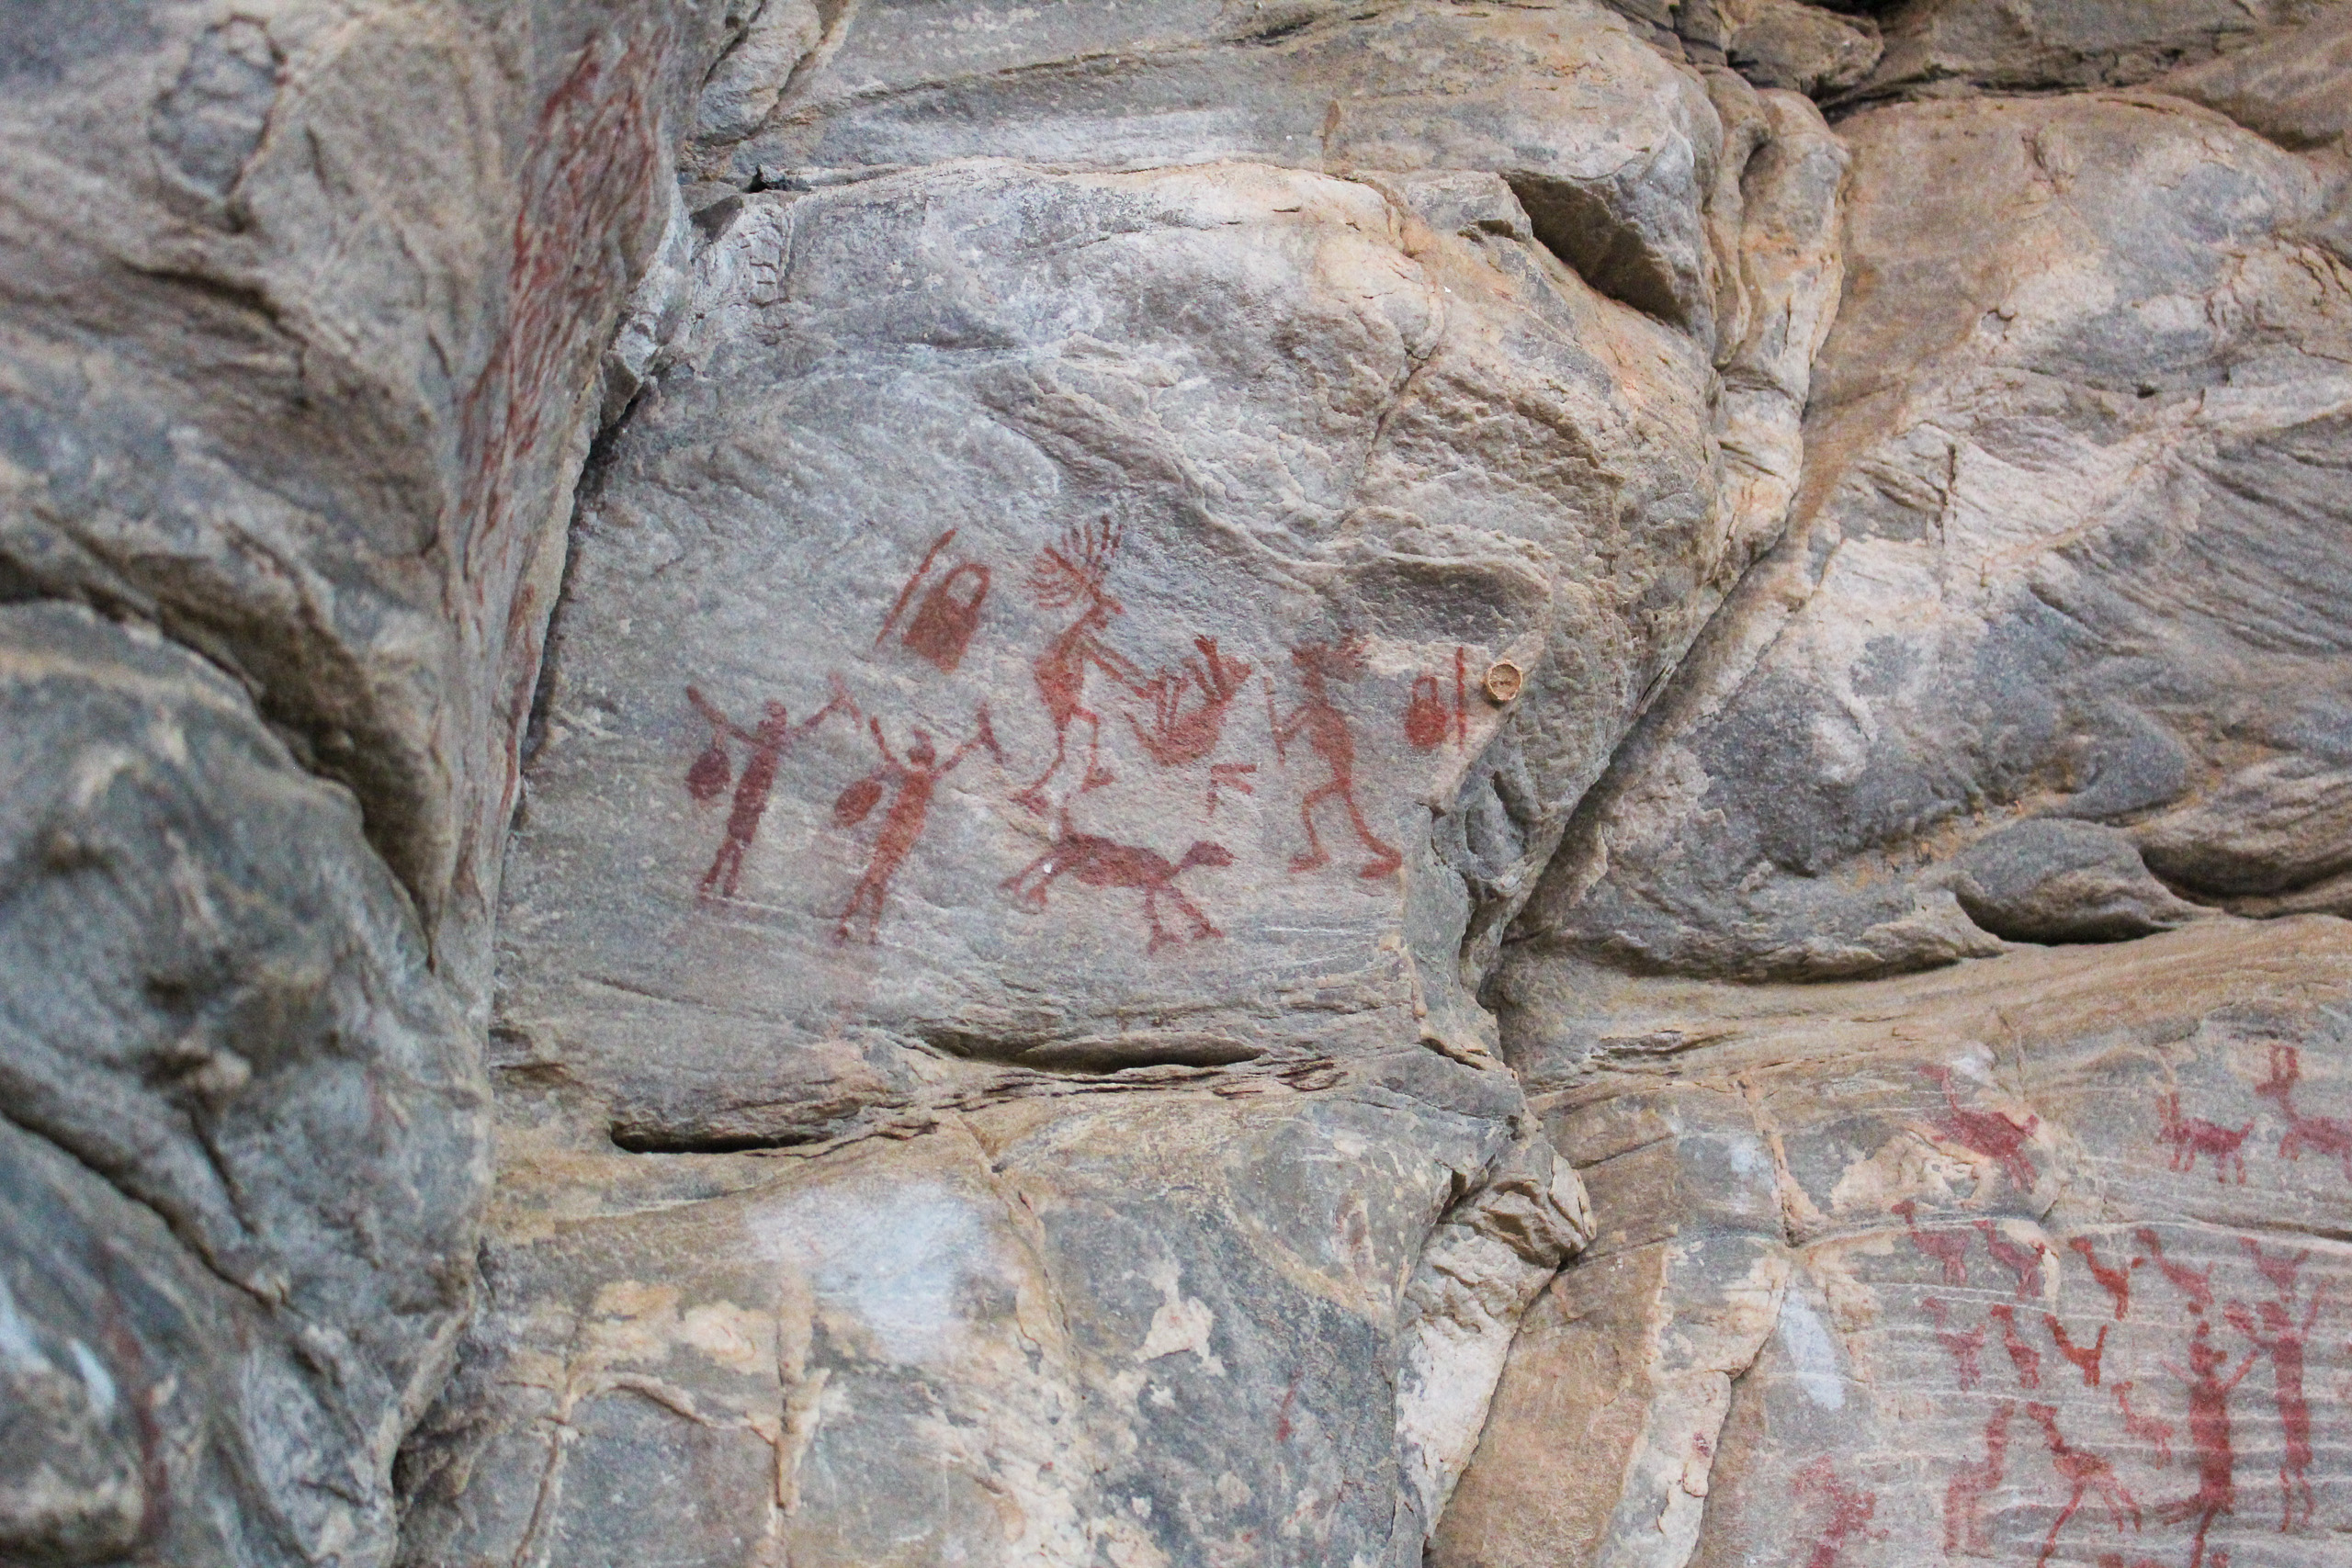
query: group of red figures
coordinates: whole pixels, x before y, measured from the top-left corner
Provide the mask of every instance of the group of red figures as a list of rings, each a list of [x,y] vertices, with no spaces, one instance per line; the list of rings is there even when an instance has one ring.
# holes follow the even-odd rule
[[[1045,768],[1011,795],[1012,803],[1054,823],[1047,849],[1001,885],[1021,904],[1044,908],[1055,882],[1140,892],[1148,951],[1224,934],[1177,885],[1188,870],[1232,864],[1232,854],[1216,842],[1196,841],[1178,858],[1071,828],[1069,807],[1075,797],[1115,782],[1102,755],[1102,719],[1088,692],[1096,676],[1134,702],[1122,715],[1154,766],[1172,769],[1209,760],[1254,670],[1204,635],[1180,666],[1145,672],[1107,640],[1124,608],[1108,585],[1122,531],[1107,520],[1071,526],[1033,558],[1025,584],[1036,606],[1061,618],[1058,631],[1029,664],[1036,694],[1054,733]],[[785,755],[797,740],[838,714],[866,731],[881,761],[873,772],[841,794],[832,815],[837,828],[854,829],[882,807],[866,868],[835,925],[835,941],[876,942],[892,881],[922,833],[936,789],[977,748],[1006,762],[983,704],[971,736],[944,755],[925,729],[911,728],[901,755],[835,675],[829,702],[797,725],[772,700],[756,726],[738,725],[694,686],[685,694],[713,736],[685,781],[695,799],[714,802],[732,785],[732,804],[721,842],[700,885],[705,896],[733,898]],[[1346,638],[1290,650],[1302,698],[1284,715],[1270,676],[1262,688],[1277,765],[1303,748],[1322,775],[1301,796],[1298,811],[1306,846],[1289,862],[1293,873],[1310,872],[1333,860],[1323,832],[1334,826],[1364,852],[1357,874],[1377,880],[1398,871],[1402,855],[1375,830],[1357,796],[1355,728],[1331,690],[1365,671],[1362,639]],[[885,616],[875,649],[892,639],[945,673],[957,669],[977,633],[993,581],[989,567],[968,560],[933,573],[956,536],[951,527],[932,544]],[[1453,711],[1435,675],[1419,679],[1403,718],[1407,739],[1419,750],[1467,739],[1464,652],[1456,650]],[[1214,818],[1223,794],[1253,795],[1257,762],[1220,761],[1207,767],[1206,814]],[[730,744],[744,754],[740,772],[732,766]]]
[[[2188,1568],[2227,1568],[2228,1552],[2208,1547],[2214,1523],[2237,1510],[2236,1453],[2231,1400],[2257,1361],[2267,1359],[2281,1438],[2278,1475],[2281,1533],[2312,1524],[2312,1416],[2305,1391],[2306,1347],[2327,1301],[2326,1283],[2304,1292],[2301,1277],[2311,1249],[2268,1250],[2251,1237],[2237,1242],[2271,1293],[2264,1300],[2216,1302],[2213,1261],[2195,1269],[2168,1254],[2156,1227],[2135,1226],[2130,1258],[2104,1260],[2094,1239],[2077,1235],[2066,1242],[2112,1309],[2093,1335],[2040,1308],[2051,1248],[2019,1224],[2017,1236],[1987,1218],[1959,1226],[1922,1225],[1915,1200],[1894,1204],[1910,1245],[1946,1287],[1967,1288],[1975,1241],[2010,1281],[2009,1299],[1991,1303],[1982,1322],[1962,1328],[1958,1307],[1937,1294],[1920,1298],[1932,1337],[1950,1359],[1961,1392],[1981,1386],[1987,1339],[1996,1328],[2019,1395],[1996,1399],[1984,1417],[1982,1457],[1951,1475],[1944,1497],[1944,1554],[1951,1560],[1991,1555],[1985,1503],[2008,1476],[2013,1427],[2037,1436],[2066,1493],[2041,1543],[2036,1566],[2048,1563],[2086,1501],[2094,1500],[2118,1535],[2153,1523],[2192,1526]],[[2185,1399],[2185,1438],[2195,1466],[2196,1488],[2187,1495],[2143,1509],[2107,1459],[2073,1442],[2061,1428],[2059,1405],[2044,1396],[2044,1353],[2020,1325],[2021,1313],[2039,1318],[2049,1347],[2088,1389],[2100,1389],[2109,1330],[2129,1319],[2135,1274],[2153,1266],[2194,1323],[2180,1359],[2160,1360]],[[1958,1145],[2004,1170],[2028,1196],[2040,1180],[2028,1151],[2039,1121],[1962,1105],[1947,1068],[1922,1069],[1942,1090],[1943,1106],[1922,1129],[1939,1142]],[[2160,1096],[2158,1138],[2172,1169],[2186,1173],[2209,1157],[2219,1180],[2244,1180],[2244,1148],[2255,1123],[2231,1128],[2183,1114],[2177,1089]],[[2286,1122],[2278,1153],[2291,1162],[2308,1149],[2341,1158],[2352,1132],[2335,1119],[2306,1114],[2293,1104],[2301,1067],[2296,1046],[2271,1044],[2267,1077],[2254,1092],[2276,1103]],[[1868,1525],[1876,1496],[1836,1483],[1825,1460],[1798,1479],[1796,1490],[1825,1500],[1812,1568],[1835,1568],[1845,1545]],[[2148,1391],[2124,1379],[2106,1382],[2128,1438],[2157,1467],[2170,1466],[2179,1426],[2157,1414]],[[2153,1559],[2117,1552],[2098,1556],[2099,1568],[2157,1568]],[[2248,1348],[2236,1357],[2216,1341],[2217,1318]]]

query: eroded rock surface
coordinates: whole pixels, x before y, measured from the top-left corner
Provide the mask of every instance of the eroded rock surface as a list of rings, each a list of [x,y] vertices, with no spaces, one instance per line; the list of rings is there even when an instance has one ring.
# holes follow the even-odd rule
[[[2328,210],[2326,176],[2310,162],[2177,99],[2088,96],[1905,106],[1858,115],[1840,129],[1854,152],[1853,285],[1815,375],[1800,531],[1687,672],[1687,691],[1619,761],[1528,916],[1530,945],[1675,973],[1820,978],[1917,967],[1997,951],[2000,940],[2086,940],[2166,929],[2216,907],[2256,913],[2344,908],[2352,705],[2341,629],[2352,591],[2343,562],[2352,457],[2352,269],[2308,231]]]
[[[935,0],[300,0],[40,4],[0,17],[0,1560],[32,1564],[1371,1565],[2231,1568],[2327,1562],[2346,1529],[2345,1202],[2352,1194],[2352,699],[2345,639],[2352,379],[2352,8],[2328,0],[1532,0],[1529,4]]]

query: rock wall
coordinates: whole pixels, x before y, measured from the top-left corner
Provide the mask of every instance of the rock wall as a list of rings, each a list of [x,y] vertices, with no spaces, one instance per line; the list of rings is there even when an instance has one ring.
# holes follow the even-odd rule
[[[2322,1],[2080,0],[1000,3],[996,0],[294,0],[28,4],[0,18],[0,1561],[29,1563],[1324,1565],[2317,1564],[2347,1529],[2352,1030],[2352,8]]]

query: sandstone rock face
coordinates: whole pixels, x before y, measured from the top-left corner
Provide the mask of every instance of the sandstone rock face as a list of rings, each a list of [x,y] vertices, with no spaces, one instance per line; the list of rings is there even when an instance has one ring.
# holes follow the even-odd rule
[[[2321,1564],[2346,1535],[2352,1026],[2352,9],[2337,1],[1075,0],[155,0],[89,8],[40,0],[0,17],[0,1562],[104,1564],[1657,1568]]]

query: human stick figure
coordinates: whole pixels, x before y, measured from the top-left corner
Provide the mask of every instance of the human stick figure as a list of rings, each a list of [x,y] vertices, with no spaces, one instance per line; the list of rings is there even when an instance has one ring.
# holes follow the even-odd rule
[[[1070,527],[1059,542],[1040,548],[1027,581],[1037,604],[1052,611],[1081,606],[1079,617],[1068,625],[1032,662],[1033,677],[1055,733],[1054,757],[1041,774],[1013,796],[1015,802],[1043,816],[1051,807],[1046,786],[1065,766],[1070,727],[1082,720],[1087,727],[1086,761],[1077,794],[1114,782],[1099,759],[1101,718],[1084,700],[1089,670],[1099,670],[1136,696],[1151,694],[1135,666],[1105,644],[1102,634],[1124,607],[1106,589],[1107,574],[1122,537],[1120,527],[1107,520]]]
[[[891,750],[877,718],[868,718],[869,732],[883,760],[880,767],[842,792],[832,814],[837,826],[851,827],[863,820],[885,793],[890,795],[868,864],[836,927],[833,939],[837,944],[854,941],[860,919],[865,924],[864,939],[869,945],[878,941],[878,928],[891,880],[921,836],[938,784],[977,748],[985,748],[1001,764],[1002,757],[984,705],[978,710],[976,733],[942,761],[928,732],[913,728],[903,762]]]
[[[1364,879],[1377,879],[1395,873],[1402,863],[1399,852],[1374,834],[1363,814],[1354,794],[1355,750],[1350,719],[1329,698],[1329,682],[1356,678],[1365,668],[1361,638],[1349,638],[1336,644],[1307,644],[1291,651],[1307,696],[1287,719],[1275,718],[1271,676],[1267,686],[1269,713],[1278,761],[1285,760],[1287,745],[1302,736],[1328,770],[1327,780],[1303,796],[1299,811],[1310,848],[1291,861],[1292,872],[1308,871],[1328,863],[1330,858],[1320,839],[1313,818],[1317,806],[1338,799],[1356,837],[1374,856],[1358,872]]]
[[[2202,1568],[2211,1528],[2220,1514],[2234,1512],[2234,1453],[2228,1398],[2250,1369],[2257,1352],[2250,1351],[2227,1379],[2218,1375],[2229,1359],[2226,1352],[2214,1348],[2210,1341],[2211,1321],[2199,1321],[2188,1347],[2189,1368],[2185,1371],[2167,1360],[2162,1364],[2188,1384],[2190,1439],[2198,1453],[2199,1488],[2193,1495],[2165,1506],[2157,1516],[2168,1524],[2196,1520],[2194,1547],[2188,1568]]]
[[[836,711],[847,711],[854,720],[858,710],[837,675],[832,677],[832,699],[796,728],[789,725],[786,705],[775,700],[766,701],[759,726],[749,730],[732,721],[692,684],[684,688],[689,702],[713,728],[713,741],[688,773],[688,789],[699,799],[708,799],[725,788],[728,765],[725,742],[729,737],[746,747],[746,759],[737,781],[724,837],[698,887],[705,896],[718,888],[722,897],[732,898],[737,895],[744,856],[752,842],[769,800],[782,757],[794,739],[809,732]]]

